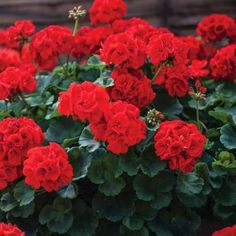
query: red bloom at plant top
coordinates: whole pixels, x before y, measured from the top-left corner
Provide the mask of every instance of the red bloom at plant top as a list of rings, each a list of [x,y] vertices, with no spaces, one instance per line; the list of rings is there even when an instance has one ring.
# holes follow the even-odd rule
[[[234,82],[236,82],[236,45],[230,45],[218,50],[214,57],[210,60],[210,66],[212,73],[212,75],[216,80],[221,79],[228,80]]]
[[[141,70],[129,70],[125,68],[119,67],[118,67],[113,71],[112,76],[113,80],[114,79],[115,86],[113,86],[110,90],[110,95],[113,101],[117,101],[120,100],[125,101],[134,105],[140,108],[143,108],[147,106],[152,102],[156,95],[152,89],[151,82],[145,75],[143,71]]]
[[[111,0],[113,1],[107,0],[95,0],[89,11],[90,16],[90,20],[92,24],[102,24],[111,23],[115,20],[123,18],[126,14],[127,10],[127,7],[124,1],[122,0]]]
[[[83,121],[95,122],[101,119],[103,112],[108,106],[109,101],[109,97],[105,89],[93,83],[89,82],[85,82],[81,84],[72,83],[68,90],[60,94],[59,101],[59,105],[58,109],[60,113],[67,116],[71,115]]]
[[[226,37],[232,39],[234,39],[236,35],[236,24],[233,18],[220,14],[213,14],[206,17],[198,24],[196,32],[205,40],[208,41],[217,41],[222,39]]]
[[[37,83],[35,79],[36,71],[35,67],[31,64],[26,64],[18,67],[9,67],[3,71],[0,75],[0,99],[2,100],[13,97],[19,94],[24,93],[30,93],[34,92],[37,86]]]
[[[25,182],[36,189],[43,187],[47,192],[58,191],[61,187],[69,184],[72,180],[73,175],[73,171],[72,167],[69,163],[68,159],[68,155],[62,147],[56,143],[50,143],[50,145],[45,147],[36,147],[29,150],[28,155],[28,159],[24,162],[24,166],[23,173],[25,176]]]
[[[0,223],[0,235],[3,236],[25,236],[25,233],[21,231],[18,227],[9,223]]]
[[[108,37],[106,41],[105,41],[101,50],[101,60],[105,62],[106,64],[111,65],[124,65],[128,68],[137,69],[143,65],[146,59],[146,48],[145,43],[141,40],[133,36],[132,33],[124,32],[126,33],[121,33],[112,35]]]
[[[7,118],[0,122],[0,183],[0,189],[4,189],[10,181],[12,182],[22,176],[23,163],[27,157],[28,150],[34,147],[42,145],[44,139],[44,135],[40,127],[31,119],[24,117],[20,118]]]
[[[9,49],[3,48],[5,49],[0,49],[0,72],[2,72],[8,67],[14,67],[20,65],[21,61],[19,53],[17,51],[10,49]]]
[[[35,26],[31,21],[27,20],[23,21],[15,21],[14,25],[9,27],[7,30],[1,32],[0,37],[1,37],[0,41],[0,45],[3,46],[7,48],[16,49],[20,49],[20,48],[28,39],[28,38],[32,36],[35,30]]]
[[[172,121],[166,121],[161,123],[159,128],[155,134],[154,143],[156,154],[161,160],[165,160],[169,161],[169,165],[170,169],[175,170],[179,170],[185,173],[191,172],[195,163],[200,157],[203,151],[205,142],[206,141],[206,137],[200,133],[195,124],[189,124],[183,121],[179,120],[174,120]]]
[[[57,59],[60,55],[65,54],[70,54],[71,52],[74,38],[73,38],[71,30],[65,27],[54,25],[50,26],[49,26],[35,34],[32,39],[29,46],[29,52],[32,59],[37,65],[40,70],[52,70],[56,65]]]
[[[119,102],[112,103],[104,113],[104,117],[100,121],[95,123],[91,123],[90,127],[94,135],[94,138],[102,141],[106,141],[108,144],[107,149],[111,151],[116,154],[127,153],[129,147],[137,144],[143,140],[146,136],[146,126],[144,121],[140,119],[140,112],[138,108],[130,104],[124,102],[118,101]]]
[[[220,230],[216,231],[211,235],[214,236],[235,236],[236,234],[236,225],[235,225],[231,227],[227,227]]]

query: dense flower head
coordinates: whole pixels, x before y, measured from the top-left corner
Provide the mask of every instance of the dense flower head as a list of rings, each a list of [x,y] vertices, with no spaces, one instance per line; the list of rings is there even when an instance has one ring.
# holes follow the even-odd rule
[[[142,70],[134,70],[130,69],[130,70],[122,67],[118,67],[113,71],[112,76],[115,84],[110,90],[110,96],[113,101],[117,101],[120,100],[125,101],[134,105],[138,107],[139,108],[143,108],[147,106],[152,102],[155,97],[155,93],[153,92],[151,84],[151,80],[147,78]]]
[[[212,74],[212,75],[216,80],[221,79],[228,80],[234,82],[236,82],[236,45],[230,45],[218,50],[214,57],[210,60],[210,66]]]
[[[150,60],[154,65],[158,65],[170,61],[175,65],[183,64],[187,64],[188,62],[188,53],[189,49],[187,44],[182,40],[178,38],[171,33],[162,33],[160,34],[154,35],[150,40],[150,41],[147,47],[147,53],[150,58]]]
[[[0,223],[0,236],[25,236],[25,233],[20,230],[16,225],[13,225],[9,223]]]
[[[27,158],[27,154],[28,150],[34,147],[42,145],[44,139],[44,135],[40,127],[30,118],[23,117],[21,118],[6,118],[0,122],[0,161],[0,190],[6,187],[8,183],[13,181],[21,177],[22,175],[23,162]]]
[[[34,35],[31,42],[30,41],[29,50],[32,59],[37,65],[40,70],[51,70],[55,67],[57,60],[58,57],[63,54],[70,54],[71,52],[74,39],[71,30],[65,27],[55,25],[51,25],[40,31]]]
[[[236,225],[232,225],[234,226],[224,228],[220,230],[216,231],[211,235],[213,236],[235,236],[236,234]]]
[[[13,26],[11,26],[5,30],[0,32],[0,45],[7,48],[14,49],[19,49],[23,43],[27,41],[29,37],[31,37],[33,34],[35,30],[35,26],[31,21],[27,20],[23,20],[21,21],[15,21]]]
[[[21,64],[21,59],[19,53],[16,51],[11,49],[3,48],[4,49],[0,49],[0,72],[2,72],[8,67],[12,67],[17,66]]]
[[[84,82],[81,84],[72,83],[68,90],[60,94],[59,101],[59,105],[58,109],[61,114],[68,116],[70,115],[83,121],[95,122],[101,119],[103,112],[107,107],[109,102],[109,97],[105,89],[91,82]]]
[[[125,0],[111,0],[113,1],[107,0],[94,0],[93,4],[89,10],[91,24],[102,24],[111,23],[116,20],[119,19],[123,18],[126,14],[127,10],[127,6],[124,1]]]
[[[124,65],[128,68],[137,69],[142,66],[145,62],[146,58],[145,48],[146,50],[145,43],[141,40],[139,39],[134,37],[132,33],[126,32],[122,33],[121,33],[109,36],[106,41],[105,41],[101,50],[101,60],[105,62],[106,64],[111,65],[109,64],[120,65]]]
[[[189,89],[189,81],[190,75],[187,67],[183,65],[178,65],[180,66],[170,66],[164,67],[158,75],[154,80],[154,84],[164,86],[168,92],[170,96],[175,96],[182,97],[186,95]]]
[[[144,121],[140,119],[140,112],[138,108],[131,104],[120,101],[116,101],[118,102],[111,103],[104,113],[104,117],[100,121],[96,122],[92,122],[90,125],[92,131],[95,139],[107,142],[108,144],[107,149],[116,154],[120,154],[127,153],[129,147],[137,144],[143,140],[146,136],[146,126]]]
[[[191,64],[188,68],[189,72],[191,76],[192,77],[196,79],[204,77],[208,75],[209,74],[209,70],[206,68],[208,63],[206,60],[193,60]]]
[[[218,41],[226,37],[229,38],[235,38],[236,32],[236,25],[234,19],[225,15],[219,14],[212,14],[207,16],[198,24],[196,32],[206,41]]]
[[[81,27],[80,31],[76,34],[74,41],[74,45],[72,50],[72,54],[76,57],[78,58],[82,56],[85,56],[93,54],[99,54],[102,44],[106,39],[108,36],[112,34],[112,28],[107,26],[102,26],[94,28],[89,28],[91,27],[83,26],[85,27]]]
[[[1,73],[0,74],[0,100],[10,99],[15,96],[19,94],[26,93],[30,93],[34,92],[37,86],[37,83],[35,79],[36,70],[34,66],[31,64],[22,64],[21,66],[17,67],[8,67]]]
[[[68,160],[68,156],[66,152],[59,144],[55,143],[50,143],[49,146],[41,147],[37,147],[33,148],[28,151],[28,159],[24,162],[24,166],[23,173],[25,177],[25,182],[36,189],[43,187],[47,192],[58,191],[62,187],[68,185],[72,181],[73,173],[73,169]]]
[[[206,137],[200,133],[195,124],[190,124],[180,120],[174,120],[172,121],[166,121],[161,123],[159,128],[156,133],[154,139],[154,143],[156,154],[161,160],[165,160],[169,161],[169,168],[172,170],[179,170],[186,174],[186,173],[191,172],[194,166],[196,161],[201,157],[206,139]]]

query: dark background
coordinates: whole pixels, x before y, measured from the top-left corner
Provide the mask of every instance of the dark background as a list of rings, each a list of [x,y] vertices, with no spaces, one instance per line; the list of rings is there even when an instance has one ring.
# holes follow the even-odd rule
[[[194,33],[194,27],[203,17],[211,13],[221,13],[236,17],[236,0],[126,0],[128,7],[128,17],[137,16],[147,19],[152,24],[156,26],[162,26],[169,27],[171,30],[179,35],[185,35],[190,33]],[[93,1],[91,0],[0,0],[0,28],[6,27],[12,24],[14,20],[23,19],[30,19],[40,28],[50,24],[70,25],[72,23],[68,18],[68,10],[72,9],[75,6],[82,5],[86,10],[90,7]],[[88,24],[88,18],[86,17],[82,20],[81,24]]]

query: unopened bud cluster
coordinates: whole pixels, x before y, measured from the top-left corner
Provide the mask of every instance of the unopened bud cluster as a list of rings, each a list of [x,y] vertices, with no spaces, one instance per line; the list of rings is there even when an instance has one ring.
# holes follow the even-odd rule
[[[77,6],[79,7],[74,7],[73,9],[69,11],[69,18],[74,18],[72,19],[77,20],[81,17],[82,17],[86,14],[86,10],[82,10],[82,6]]]
[[[153,109],[149,111],[148,112],[146,117],[146,121],[148,125],[152,126],[156,126],[159,122],[160,120],[164,120],[165,118],[165,117],[161,112],[156,110],[157,109]]]
[[[200,81],[198,79],[195,84],[196,90],[198,91],[194,91],[193,87],[190,87],[188,92],[189,96],[193,97],[196,100],[205,100],[206,98],[206,93],[207,91],[205,87],[201,85]]]

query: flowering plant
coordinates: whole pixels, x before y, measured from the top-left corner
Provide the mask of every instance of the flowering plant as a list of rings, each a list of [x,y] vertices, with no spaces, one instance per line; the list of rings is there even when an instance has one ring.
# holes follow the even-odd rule
[[[77,6],[68,15],[75,20],[74,31],[66,27],[52,25],[36,32],[32,21],[18,21],[12,26],[0,32],[0,198],[1,222],[2,235],[54,235],[87,236],[110,234],[127,236],[138,235],[184,236],[207,235],[201,231],[203,224],[216,223],[220,225],[229,226],[236,222],[236,93],[236,24],[233,18],[223,15],[215,14],[205,17],[198,25],[196,31],[197,37],[191,35],[182,37],[176,36],[166,28],[156,28],[141,18],[121,19],[126,15],[127,7],[123,0],[95,0],[89,11],[91,26],[79,27],[79,19],[86,12]],[[229,235],[225,233],[234,229],[229,227],[222,233],[217,231],[212,235]],[[218,227],[207,233],[213,233]]]

